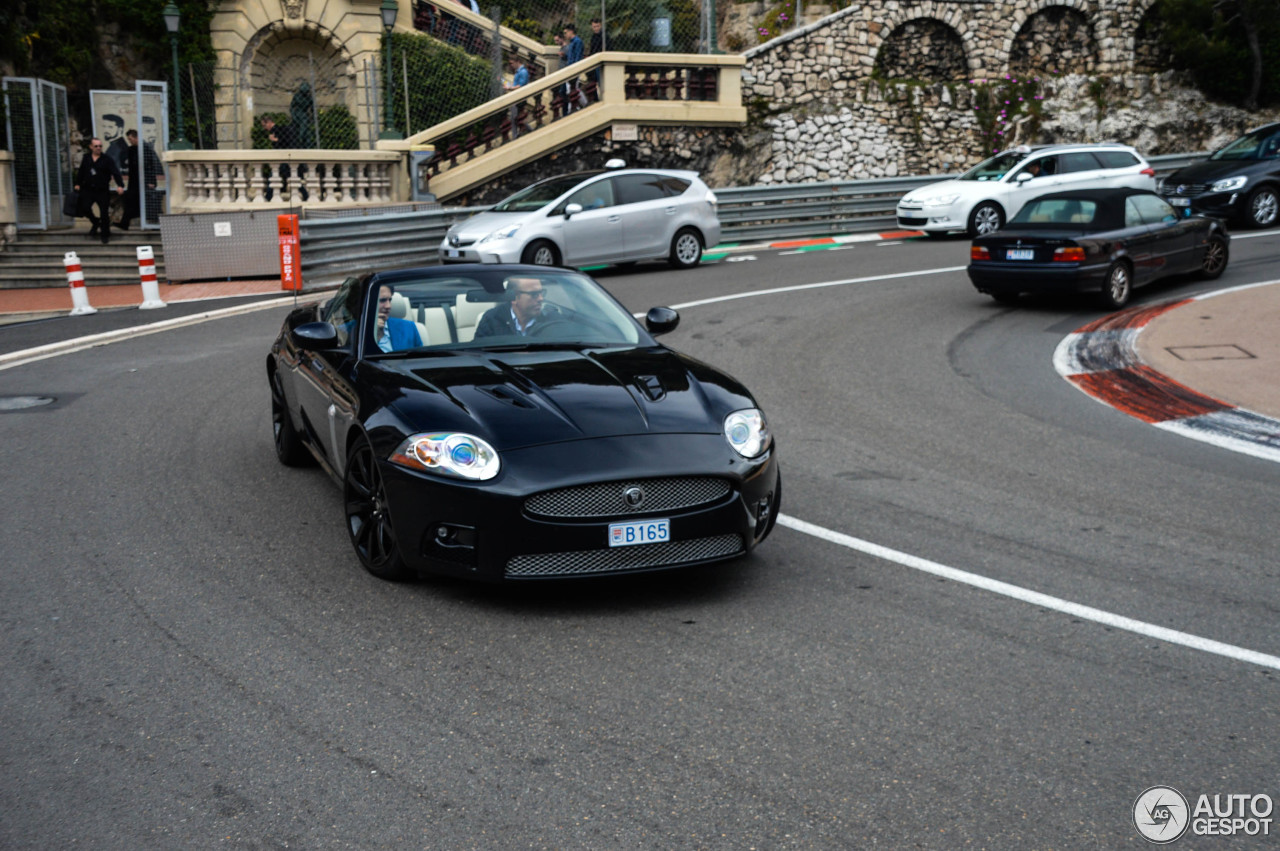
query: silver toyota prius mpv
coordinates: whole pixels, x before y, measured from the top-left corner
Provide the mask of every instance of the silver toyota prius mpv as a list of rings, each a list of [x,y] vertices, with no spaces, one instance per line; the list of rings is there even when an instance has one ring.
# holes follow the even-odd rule
[[[606,169],[574,173],[545,179],[520,190],[488,210],[450,228],[440,246],[441,263],[519,263],[559,266],[582,266],[664,259],[679,269],[698,265],[705,248],[718,244],[720,236],[716,197],[694,171],[620,168],[613,159]]]

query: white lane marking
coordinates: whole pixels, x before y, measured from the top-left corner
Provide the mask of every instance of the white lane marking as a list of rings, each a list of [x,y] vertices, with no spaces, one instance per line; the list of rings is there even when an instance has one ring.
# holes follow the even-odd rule
[[[885,241],[887,242],[878,243],[877,247],[894,246],[903,244],[901,241]]]
[[[909,272],[898,273],[797,285],[745,292],[673,305],[674,310],[730,301],[814,289],[849,285],[920,276],[949,273],[966,270],[966,265]]]
[[[221,318],[239,315],[291,304],[295,300],[293,296],[193,314],[140,326],[135,326],[67,340],[28,349],[0,355],[0,370],[7,369],[50,358],[150,334],[162,332]],[[311,301],[316,294],[309,293],[298,300],[299,305]]]
[[[1259,666],[1280,670],[1280,657],[1266,654],[1111,613],[948,566],[824,528],[781,513],[777,522],[796,531],[857,551],[938,577],[965,584],[982,590],[1114,628]]]

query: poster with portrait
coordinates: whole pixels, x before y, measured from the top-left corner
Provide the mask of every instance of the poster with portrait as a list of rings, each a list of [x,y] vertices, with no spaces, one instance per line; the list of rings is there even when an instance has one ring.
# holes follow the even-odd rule
[[[93,131],[104,142],[104,153],[110,156],[125,170],[128,150],[127,131],[138,130],[140,146],[145,150],[145,163],[158,164],[158,155],[167,148],[166,134],[165,95],[159,91],[138,92],[134,91],[90,90]],[[165,181],[164,171],[153,165],[148,170],[148,183],[154,180],[159,188],[163,188]]]

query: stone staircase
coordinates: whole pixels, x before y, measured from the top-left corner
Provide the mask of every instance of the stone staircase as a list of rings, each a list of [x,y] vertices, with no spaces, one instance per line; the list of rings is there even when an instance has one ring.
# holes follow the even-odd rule
[[[110,244],[102,245],[98,238],[88,239],[89,224],[78,219],[76,227],[42,231],[28,230],[19,231],[17,241],[9,244],[0,253],[0,289],[68,287],[64,258],[66,253],[74,251],[80,259],[86,286],[140,284],[136,248],[143,245],[150,245],[154,251],[157,277],[162,282],[166,280],[160,230],[156,229],[142,230],[135,226],[126,232],[113,227]]]

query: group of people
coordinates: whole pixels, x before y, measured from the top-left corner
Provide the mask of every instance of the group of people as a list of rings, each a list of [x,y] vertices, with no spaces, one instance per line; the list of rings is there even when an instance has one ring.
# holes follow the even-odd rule
[[[589,48],[585,47],[581,37],[577,35],[576,25],[572,23],[566,24],[561,35],[556,35],[554,39],[559,48],[561,69],[581,61],[584,57],[603,52],[603,37],[602,24],[600,18],[592,18],[590,24],[592,32]],[[579,94],[578,103],[574,103],[570,95],[575,86],[571,83],[566,83],[562,90],[566,97],[566,114],[587,104],[585,96]],[[586,75],[598,87],[600,82],[599,69],[594,69]]]
[[[117,148],[116,141],[123,141],[123,145],[118,146],[119,159],[104,147],[104,139],[95,137],[91,140],[89,152],[84,155],[77,171],[74,186],[79,198],[77,213],[86,216],[91,224],[89,238],[99,237],[104,245],[110,240],[112,183],[116,183],[114,194],[123,197],[123,213],[119,226],[123,230],[129,229],[132,220],[141,217],[147,190],[155,190],[161,169],[159,158],[150,142],[140,146],[137,130],[129,129],[121,140],[112,140],[112,148]]]

